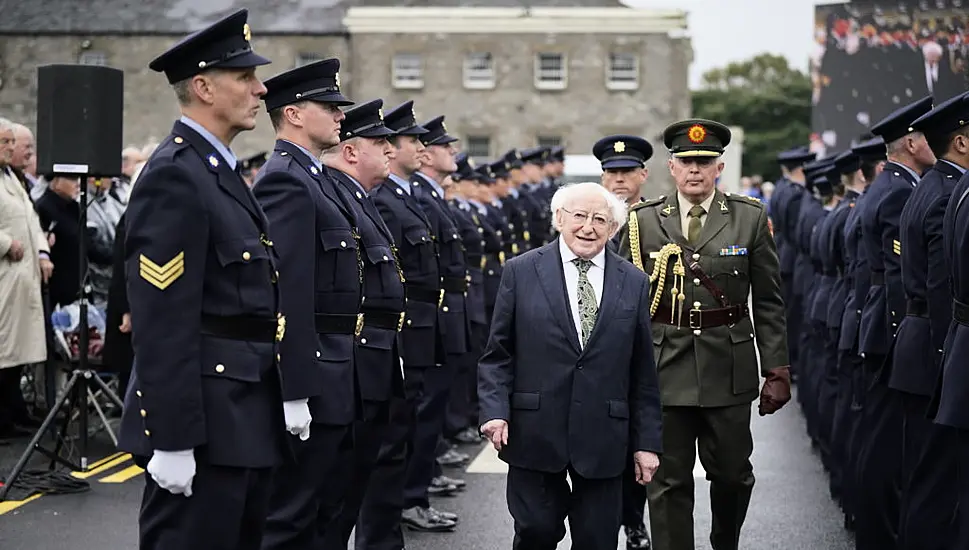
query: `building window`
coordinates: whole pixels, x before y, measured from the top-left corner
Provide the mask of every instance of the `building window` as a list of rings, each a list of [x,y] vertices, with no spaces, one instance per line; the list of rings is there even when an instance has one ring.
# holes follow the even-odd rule
[[[295,62],[295,67],[300,67],[312,63],[323,60],[324,58],[322,55],[314,53],[301,52],[297,54]]]
[[[535,59],[535,87],[539,89],[549,90],[560,89],[565,89],[567,85],[567,70],[566,59],[564,55],[559,53],[538,53]]]
[[[539,135],[537,139],[538,145],[540,147],[548,147],[546,148],[561,146],[562,144],[562,138],[559,136]]]
[[[470,53],[466,55],[464,62],[463,74],[464,86],[469,89],[491,89],[495,87],[495,82],[494,61],[491,53],[484,52],[482,53]]]
[[[468,136],[466,139],[466,150],[469,157],[473,158],[477,161],[484,161],[490,157],[490,150],[491,146],[490,137],[486,136]]]
[[[423,87],[423,72],[422,59],[419,54],[397,54],[393,57],[392,76],[393,87],[400,89],[419,89]]]
[[[84,65],[88,65],[107,66],[107,56],[105,52],[95,51],[84,51],[79,56],[78,63]]]
[[[609,57],[606,76],[606,85],[608,89],[617,90],[634,90],[639,88],[639,67],[638,58],[635,54],[627,53],[612,53]]]

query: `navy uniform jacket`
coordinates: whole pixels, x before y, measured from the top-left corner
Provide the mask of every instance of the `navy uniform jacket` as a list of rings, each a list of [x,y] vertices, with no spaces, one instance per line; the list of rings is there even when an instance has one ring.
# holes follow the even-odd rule
[[[401,354],[407,368],[431,367],[443,362],[439,342],[437,310],[442,297],[440,291],[440,276],[435,239],[428,220],[416,199],[389,178],[373,192],[373,201],[398,245],[398,258],[404,274],[407,296],[406,319],[401,335]]]
[[[335,183],[345,201],[353,207],[359,238],[363,248],[360,257],[363,264],[364,282],[361,310],[363,314],[363,327],[357,340],[356,359],[357,378],[362,399],[372,402],[386,402],[394,395],[402,395],[403,388],[398,351],[398,336],[403,324],[405,305],[404,277],[396,257],[396,248],[393,236],[383,221],[371,198],[352,180],[339,170],[327,168],[326,173]]]
[[[781,178],[777,183],[769,204],[769,213],[774,229],[774,238],[777,246],[782,275],[789,276],[793,273],[793,268],[796,255],[796,249],[791,241],[791,236],[788,231],[785,218],[787,203],[792,192],[791,187],[795,185],[785,178]]]
[[[856,199],[854,208],[851,209],[846,218],[844,232],[844,257],[846,278],[847,294],[838,349],[843,352],[852,352],[857,353],[859,344],[859,333],[863,303],[871,285],[871,273],[867,258],[861,249],[861,213],[864,209],[869,195],[867,191]]]
[[[288,141],[278,140],[272,155],[256,176],[253,192],[269,218],[279,257],[279,281],[284,291],[281,306],[288,322],[287,336],[281,344],[284,399],[308,398],[313,421],[333,425],[347,425],[355,419],[354,337],[362,294],[362,271],[357,259],[358,247],[352,209],[344,203],[332,182],[324,176],[312,158]]]
[[[940,159],[926,174],[912,193],[901,214],[900,240],[902,280],[907,301],[907,314],[899,325],[891,375],[889,382],[891,388],[909,393],[930,397],[938,379],[942,350],[952,315],[950,287],[942,242],[942,222],[952,189],[961,176],[959,170],[947,162]]]
[[[536,196],[534,191],[526,188],[523,186],[519,189],[520,197],[519,201],[522,208],[523,216],[527,216],[528,222],[528,228],[530,238],[526,238],[531,248],[538,248],[547,244],[551,228],[549,211],[542,204]]]
[[[798,251],[793,280],[796,295],[804,297],[802,313],[805,321],[810,321],[810,311],[817,285],[816,275],[811,254],[811,237],[817,222],[826,213],[819,201],[812,196],[808,195],[800,203],[800,210],[798,222],[796,226],[795,241]]]
[[[141,457],[150,457],[155,450],[170,451],[195,449],[195,459],[222,466],[256,468],[276,466],[283,454],[285,435],[276,342],[281,337],[275,254],[268,235],[268,220],[242,179],[208,141],[184,123],[176,122],[171,134],[160,144],[143,170],[129,201],[126,216],[125,260],[135,359],[121,426],[119,448]]]
[[[488,321],[486,317],[484,285],[485,243],[486,228],[482,219],[475,206],[467,202],[458,202],[453,200],[448,203],[458,227],[465,248],[469,275],[469,285],[466,303],[469,322],[479,325],[486,325]],[[488,232],[494,234],[493,228],[488,228]]]
[[[930,415],[934,413],[936,423],[965,430],[969,428],[969,373],[964,364],[969,350],[969,313],[966,309],[969,302],[969,226],[969,173],[962,176],[953,190],[943,218],[943,245],[948,276],[952,289],[951,296],[953,300],[953,319],[945,342],[942,363],[942,381],[937,386]]]
[[[509,261],[504,271],[489,340],[478,366],[478,381],[481,424],[496,418],[508,421],[509,441],[498,456],[512,466],[547,472],[560,472],[570,465],[584,478],[597,479],[620,476],[634,451],[662,452],[662,416],[649,313],[650,285],[646,274],[613,252],[606,251],[604,280],[596,324],[586,345],[581,348],[568,299],[558,238],[550,244]]]
[[[485,292],[486,315],[489,323],[497,296],[501,275],[505,261],[513,256],[509,239],[510,234],[506,228],[507,226],[502,210],[493,205],[485,205],[488,213],[485,217],[487,224],[494,229],[495,242],[486,239],[485,246],[484,286]]]
[[[792,183],[781,197],[777,207],[775,215],[778,221],[776,231],[782,232],[789,247],[788,258],[782,258],[780,265],[781,274],[786,278],[792,277],[795,272],[795,266],[798,255],[799,248],[797,244],[798,238],[797,226],[800,218],[801,204],[805,197],[810,198],[810,194],[803,185]],[[796,288],[792,282],[792,291]],[[798,296],[801,290],[797,289]]]
[[[825,226],[827,221],[831,216],[832,210],[824,209],[814,225],[810,239],[811,257],[815,275],[815,290],[810,312],[810,320],[817,324],[826,325],[827,321],[827,311],[831,292],[838,277],[837,271],[832,268],[825,240]]]
[[[451,355],[461,355],[470,351],[470,329],[466,303],[469,275],[465,249],[458,227],[448,204],[420,175],[415,174],[411,180],[411,189],[429,220],[438,243],[439,265],[441,276],[441,288],[445,290],[443,301],[439,313],[439,320],[445,353]]]
[[[510,194],[503,199],[503,209],[509,222],[508,226],[511,233],[510,237],[513,243],[514,253],[516,256],[530,249],[530,234],[527,213],[520,205],[521,199],[512,194]]]
[[[852,282],[845,255],[845,236],[844,231],[848,216],[854,210],[859,193],[849,189],[845,193],[844,197],[825,220],[821,246],[826,248],[825,268],[829,271],[836,274],[832,288],[829,296],[826,323],[829,329],[840,330]]]

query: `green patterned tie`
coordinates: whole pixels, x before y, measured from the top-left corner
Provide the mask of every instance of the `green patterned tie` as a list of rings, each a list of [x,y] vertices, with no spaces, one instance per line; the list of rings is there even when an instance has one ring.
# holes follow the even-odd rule
[[[699,205],[695,205],[689,210],[688,215],[689,220],[688,225],[688,240],[691,244],[695,244],[699,239],[702,228],[701,217],[705,214],[705,209]]]
[[[580,258],[576,258],[571,261],[575,264],[579,274],[577,289],[578,306],[580,319],[581,331],[581,337],[583,348],[587,342],[595,325],[598,312],[598,306],[593,288],[587,276],[589,270],[594,263],[590,260]]]

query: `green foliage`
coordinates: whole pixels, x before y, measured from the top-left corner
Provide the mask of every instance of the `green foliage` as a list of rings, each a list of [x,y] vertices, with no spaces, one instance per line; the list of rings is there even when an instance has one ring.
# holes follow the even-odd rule
[[[741,126],[744,130],[744,147],[742,169],[744,175],[762,174],[765,179],[777,179],[781,173],[774,159],[780,150],[807,143],[811,129],[811,83],[808,75],[790,66],[784,57],[766,53],[743,62],[731,63],[727,67],[709,70],[703,77],[703,88],[692,93],[693,116],[714,120],[732,126]]]

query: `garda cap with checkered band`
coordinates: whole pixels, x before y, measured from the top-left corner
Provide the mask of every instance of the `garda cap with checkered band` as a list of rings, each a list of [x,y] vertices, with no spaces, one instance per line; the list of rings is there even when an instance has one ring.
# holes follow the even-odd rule
[[[673,157],[720,157],[731,139],[731,133],[728,127],[718,122],[702,119],[690,119],[675,123],[666,128],[663,133],[663,142]]]

